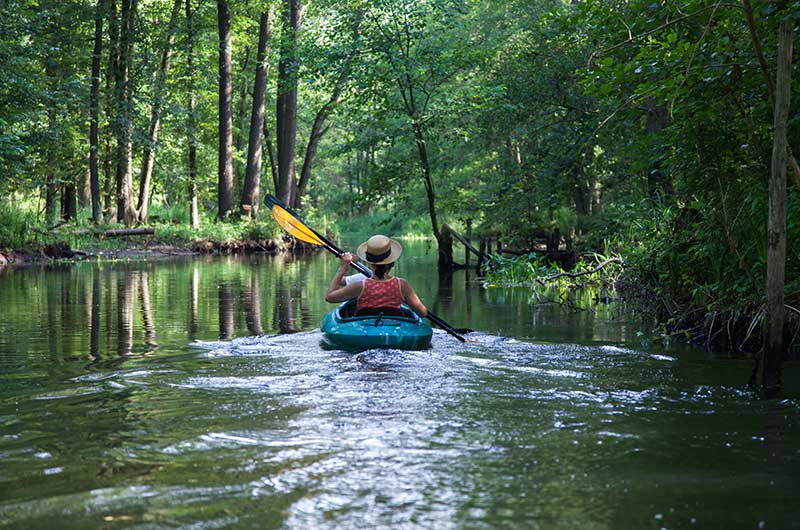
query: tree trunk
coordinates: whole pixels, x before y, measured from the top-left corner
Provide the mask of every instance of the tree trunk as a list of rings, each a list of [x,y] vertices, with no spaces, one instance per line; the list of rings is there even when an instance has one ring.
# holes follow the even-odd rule
[[[767,266],[765,337],[763,361],[762,384],[765,394],[773,396],[779,393],[781,384],[781,363],[784,350],[783,332],[784,324],[784,296],[786,245],[786,211],[787,125],[790,101],[793,31],[793,24],[790,19],[780,22],[778,48],[777,82],[775,88],[774,131],[774,139],[769,181],[768,257]]]
[[[78,209],[82,210],[88,207],[91,201],[91,190],[90,185],[91,175],[88,167],[80,173],[78,192]]]
[[[297,102],[298,66],[297,47],[299,30],[301,23],[302,9],[301,0],[284,0],[284,10],[283,15],[288,38],[282,38],[280,54],[276,106],[276,124],[278,176],[276,194],[280,200],[289,205],[293,205],[295,192],[295,154],[297,123]]]
[[[108,0],[106,15],[108,16],[109,30],[109,59],[106,71],[106,119],[104,127],[105,147],[103,165],[104,178],[103,193],[103,208],[107,219],[111,222],[116,222],[117,218],[115,207],[113,206],[115,197],[114,188],[114,172],[112,160],[116,149],[114,143],[116,136],[116,84],[118,57],[118,17],[116,0]]]
[[[196,158],[196,121],[195,110],[196,106],[195,83],[194,54],[194,34],[193,15],[191,7],[191,0],[186,0],[187,44],[187,73],[188,81],[187,130],[188,152],[188,190],[190,209],[190,223],[193,229],[199,228],[199,217],[197,191]]]
[[[254,83],[253,100],[249,133],[247,160],[245,177],[240,204],[243,210],[246,205],[250,205],[253,217],[257,218],[259,206],[260,179],[262,166],[262,140],[264,133],[266,88],[269,70],[269,52],[273,26],[274,5],[272,3],[267,11],[263,12],[260,17],[259,36],[256,71]]]
[[[58,206],[58,186],[56,177],[54,173],[55,167],[55,158],[53,150],[47,150],[47,168],[45,178],[45,221],[47,226],[53,226],[59,216]],[[55,111],[52,107],[47,110],[48,120],[48,128],[51,132],[55,127]]]
[[[219,138],[218,161],[218,219],[223,220],[227,217],[233,206],[233,169],[232,146],[232,82],[231,49],[230,10],[227,0],[218,0],[219,64],[219,123],[218,128]]]
[[[440,274],[445,273],[449,273],[454,269],[453,248],[453,238],[451,230],[447,224],[443,224],[438,241],[438,271]]]
[[[661,168],[661,164],[664,157],[660,156],[656,159],[651,161],[647,176],[647,191],[651,199],[655,199],[659,193],[671,193],[671,184],[668,177]],[[668,117],[667,109],[662,105],[656,104],[649,97],[645,104],[646,114],[646,132],[650,135],[654,135],[659,133],[666,128]]]
[[[266,119],[263,134],[263,136],[268,156],[273,185],[273,191],[277,197],[278,183],[278,176],[279,172],[278,170],[277,159],[272,141],[271,133],[269,129],[266,125]]]
[[[574,201],[577,215],[579,218],[588,216],[591,210],[588,186],[587,186],[582,174],[580,162],[576,162],[572,168],[573,176],[575,182],[574,189]]]
[[[412,124],[414,131],[416,146],[417,144],[419,158],[422,166],[424,181],[428,204],[429,213],[433,234],[437,242],[440,242],[441,236],[438,224],[435,203],[435,192],[432,177],[422,125],[414,121]]]
[[[164,102],[164,93],[166,89],[166,81],[170,66],[173,49],[174,38],[182,0],[175,0],[171,13],[167,31],[167,39],[162,55],[161,64],[155,82],[153,100],[149,125],[149,135],[144,148],[139,183],[139,191],[137,207],[138,220],[143,224],[147,220],[151,189],[151,183],[162,110]]]
[[[76,220],[77,216],[77,196],[74,175],[70,175],[63,184],[62,191],[62,217],[65,221]]]
[[[602,185],[600,179],[596,175],[592,174],[589,183],[589,187],[591,210],[591,215],[594,216],[600,214],[602,207]]]
[[[242,63],[235,118],[234,139],[233,143],[235,156],[234,157],[234,197],[240,196],[245,168],[242,162],[242,158],[244,151],[244,132],[247,127],[246,120],[248,88],[249,81],[248,76],[249,61],[251,54],[251,48],[247,47],[245,51],[245,57]]]
[[[132,117],[131,100],[132,86],[130,80],[130,67],[133,51],[133,20],[135,16],[136,0],[122,0],[121,25],[118,42],[117,67],[115,75],[116,122],[117,152],[116,156],[117,210],[118,218],[123,218],[127,226],[132,225],[135,219],[135,213],[132,202]]]

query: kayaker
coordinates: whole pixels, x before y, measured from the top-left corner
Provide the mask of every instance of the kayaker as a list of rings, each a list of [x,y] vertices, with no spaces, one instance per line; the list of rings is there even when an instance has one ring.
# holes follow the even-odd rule
[[[340,260],[340,265],[326,292],[325,301],[334,303],[357,298],[356,314],[376,314],[381,312],[400,311],[401,304],[405,303],[421,317],[427,316],[427,309],[406,279],[391,276],[390,270],[402,252],[402,247],[398,242],[383,235],[374,235],[358,247],[356,254],[369,265],[374,275],[361,281],[351,281],[343,286],[344,279],[350,264],[357,259],[353,254],[345,253]]]

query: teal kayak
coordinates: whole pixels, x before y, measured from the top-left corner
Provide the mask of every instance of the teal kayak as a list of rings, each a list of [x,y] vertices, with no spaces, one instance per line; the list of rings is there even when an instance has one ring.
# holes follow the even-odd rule
[[[350,350],[362,350],[380,348],[415,350],[427,349],[430,345],[432,336],[432,327],[406,306],[402,305],[402,316],[383,314],[364,316],[353,316],[356,300],[350,300],[341,304],[323,318],[321,324],[324,340],[329,346]]]

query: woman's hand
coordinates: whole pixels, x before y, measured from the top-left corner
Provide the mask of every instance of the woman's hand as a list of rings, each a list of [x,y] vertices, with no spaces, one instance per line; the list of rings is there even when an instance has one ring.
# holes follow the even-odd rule
[[[340,265],[327,290],[325,298],[327,302],[338,302],[357,297],[361,293],[362,282],[354,282],[349,285],[346,285],[343,278],[347,271],[350,264],[357,259],[352,253],[344,253],[340,258]]]
[[[350,264],[356,260],[356,257],[352,254],[346,251],[340,258],[340,270],[345,270],[345,271],[349,268]]]

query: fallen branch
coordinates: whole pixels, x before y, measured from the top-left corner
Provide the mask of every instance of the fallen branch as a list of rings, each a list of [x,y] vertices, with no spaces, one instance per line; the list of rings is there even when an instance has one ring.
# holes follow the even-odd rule
[[[156,232],[153,228],[137,228],[133,229],[110,229],[103,232],[104,237],[114,237],[136,235],[152,235]]]
[[[620,258],[614,257],[605,260],[592,269],[587,271],[577,272],[561,272],[547,277],[543,279],[536,279],[542,285],[557,278],[564,277],[574,278],[595,273],[601,270],[611,263],[615,263],[622,264],[623,262]]]

